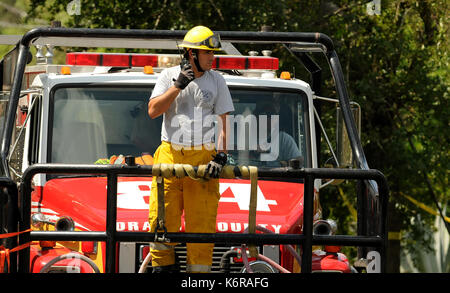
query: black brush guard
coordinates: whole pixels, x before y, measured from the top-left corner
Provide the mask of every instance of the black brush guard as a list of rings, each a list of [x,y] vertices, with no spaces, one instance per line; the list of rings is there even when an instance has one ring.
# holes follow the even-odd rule
[[[380,252],[381,260],[381,272],[385,272],[386,239],[386,216],[388,197],[388,190],[384,175],[376,170],[324,169],[295,169],[288,167],[283,168],[258,168],[258,178],[304,178],[304,195],[303,234],[247,234],[225,233],[166,233],[166,237],[173,242],[186,243],[212,243],[229,244],[242,243],[259,245],[268,244],[292,244],[301,245],[302,253],[301,272],[311,272],[312,245],[331,245],[371,247]],[[34,175],[39,174],[82,174],[107,175],[106,231],[67,232],[41,231],[34,231],[22,234],[19,238],[19,244],[37,240],[72,241],[106,241],[106,251],[105,272],[110,273],[115,272],[116,264],[116,242],[152,242],[155,238],[155,233],[143,232],[116,232],[117,202],[117,179],[119,175],[134,175],[149,176],[152,171],[152,166],[100,165],[39,164],[35,164],[27,169],[24,174],[20,201],[21,211],[20,232],[30,228],[31,193],[32,189],[31,183]],[[380,187],[379,204],[374,206],[379,233],[374,234],[353,236],[343,235],[324,236],[313,235],[313,219],[314,179],[329,179],[327,178],[365,180],[370,179],[375,180]],[[19,272],[29,272],[30,253],[28,248],[19,252]],[[235,168],[236,177],[240,177],[239,168]]]
[[[320,33],[284,32],[245,32],[219,31],[222,40],[239,43],[278,43],[299,45],[306,51],[316,52],[319,50],[325,54],[331,70],[356,164],[358,170],[330,169],[299,169],[283,168],[259,170],[259,176],[268,178],[279,177],[304,178],[305,182],[304,213],[304,235],[292,235],[208,234],[171,233],[167,235],[174,242],[198,242],[268,244],[300,244],[303,250],[302,272],[311,272],[311,248],[313,244],[345,245],[376,248],[381,254],[381,272],[385,272],[386,264],[387,233],[386,229],[387,217],[388,189],[385,177],[381,172],[369,169],[358,135],[354,120],[350,110],[350,104],[341,66],[332,42],[328,36]],[[33,165],[25,171],[19,201],[17,188],[11,179],[7,158],[9,153],[25,68],[29,58],[31,42],[41,37],[86,38],[150,39],[161,40],[181,40],[187,31],[60,28],[37,28],[26,33],[17,45],[18,55],[14,71],[14,79],[12,84],[0,150],[1,166],[4,177],[0,178],[1,196],[7,198],[7,203],[18,204],[8,209],[8,232],[15,232],[19,222],[19,232],[30,228],[31,179],[36,173],[99,174],[106,174],[108,181],[106,232],[33,232],[22,234],[19,239],[19,244],[34,240],[66,240],[107,241],[106,272],[114,272],[115,264],[115,246],[118,241],[152,241],[154,237],[153,233],[119,232],[115,231],[117,176],[121,174],[138,175],[151,174],[151,167],[138,168],[125,166],[65,165],[48,164],[44,165]],[[312,221],[314,180],[319,178],[338,179],[359,179],[358,206],[358,236],[320,236],[312,235]],[[29,248],[19,251],[18,272],[29,272]],[[17,271],[15,267],[16,252],[11,257],[11,272]],[[319,80],[313,76],[313,82]],[[13,248],[15,240],[11,241]],[[20,206],[20,213],[16,212]]]

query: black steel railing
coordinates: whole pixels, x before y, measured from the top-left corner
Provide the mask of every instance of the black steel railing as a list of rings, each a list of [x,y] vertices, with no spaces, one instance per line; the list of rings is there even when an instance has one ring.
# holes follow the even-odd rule
[[[8,177],[0,177],[0,235],[6,232],[9,233],[13,233],[18,232],[19,213],[18,208],[18,193],[17,184]],[[17,246],[17,237],[8,237],[6,238],[0,237],[0,245],[2,245],[7,249],[11,250]],[[17,268],[17,252],[11,252],[9,258],[9,266],[7,269],[8,272],[16,272]]]
[[[167,233],[166,237],[172,242],[189,243],[220,243],[224,244],[241,243],[260,245],[265,244],[296,244],[301,246],[302,252],[301,270],[306,273],[312,270],[312,245],[332,245],[373,247],[379,251],[381,258],[381,272],[386,272],[387,231],[386,227],[388,195],[388,189],[386,180],[383,174],[377,170],[325,169],[316,169],[310,168],[300,169],[286,168],[258,168],[258,178],[304,178],[304,185],[303,234],[247,234],[225,233]],[[37,174],[91,174],[106,175],[107,179],[106,218],[106,231],[83,231],[79,232],[41,231],[34,231],[22,234],[19,238],[19,244],[37,240],[70,241],[106,241],[105,272],[110,273],[115,272],[116,264],[116,243],[121,242],[152,242],[155,238],[155,233],[147,232],[120,232],[116,230],[117,206],[117,179],[119,175],[142,175],[151,176],[153,166],[101,165],[38,164],[28,168],[23,175],[20,202],[20,214],[22,220],[19,227],[20,231],[29,230],[31,219],[31,205],[32,179]],[[372,216],[378,219],[378,233],[371,235],[335,235],[329,236],[313,235],[313,217],[314,179],[340,179],[375,180],[379,187],[378,201],[376,205],[380,209],[375,209]],[[30,248],[19,251],[19,272],[29,272],[30,264]],[[240,178],[240,169],[235,168],[235,177]]]

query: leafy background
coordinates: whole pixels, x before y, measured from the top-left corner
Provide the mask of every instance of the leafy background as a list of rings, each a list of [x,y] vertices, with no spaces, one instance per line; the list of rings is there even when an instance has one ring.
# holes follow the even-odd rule
[[[157,29],[188,29],[201,23],[215,30],[238,30],[259,31],[263,25],[270,25],[274,31],[318,31],[329,35],[333,40],[342,65],[351,99],[360,104],[363,110],[361,138],[370,167],[381,170],[388,178],[390,193],[389,232],[400,232],[400,241],[392,238],[389,243],[389,272],[450,272],[449,233],[449,219],[445,223],[439,215],[439,207],[443,215],[448,217],[447,207],[450,199],[448,187],[449,161],[449,90],[450,86],[449,55],[449,2],[445,0],[403,0],[381,1],[380,15],[367,15],[366,4],[370,1],[282,0],[221,0],[183,1],[179,0],[95,1],[81,0],[81,15],[69,15],[66,10],[69,1],[57,0],[0,0],[0,34],[21,34],[33,27],[47,25],[53,20],[58,20],[66,27]],[[353,188],[344,184],[337,187],[332,186],[320,195],[324,216],[337,219],[340,233],[354,233],[355,228]],[[280,71],[290,71],[299,79],[309,80],[308,74],[298,66],[292,56],[275,46],[273,55],[280,57]],[[330,74],[325,72],[322,96],[335,97]],[[323,120],[331,124],[335,116],[334,106],[323,106]],[[321,160],[323,165],[331,155],[322,142]],[[63,62],[66,48],[59,48],[55,58]],[[7,52],[12,46],[0,46],[0,56]],[[317,62],[326,69],[326,61],[319,58]],[[348,249],[347,254],[354,258],[354,251]],[[252,48],[240,47],[243,52]],[[414,199],[424,205],[412,203]],[[334,132],[327,133],[333,138]]]

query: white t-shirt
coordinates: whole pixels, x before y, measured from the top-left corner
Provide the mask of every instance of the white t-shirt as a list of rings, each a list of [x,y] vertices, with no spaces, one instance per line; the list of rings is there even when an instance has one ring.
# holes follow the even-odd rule
[[[214,122],[218,115],[234,111],[234,108],[229,90],[222,75],[214,71],[208,70],[199,78],[194,79],[186,88],[182,90],[164,114],[163,119],[161,135],[161,140],[183,145],[188,146],[196,146],[210,143],[215,141],[215,126]],[[161,72],[151,96],[150,99],[157,97],[166,92],[174,83],[174,79],[177,79],[181,70],[179,65],[166,69]]]

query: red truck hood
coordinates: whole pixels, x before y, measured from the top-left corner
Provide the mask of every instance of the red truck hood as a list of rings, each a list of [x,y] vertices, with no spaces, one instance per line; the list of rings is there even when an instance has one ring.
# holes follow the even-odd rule
[[[42,212],[50,217],[69,216],[74,220],[78,229],[85,230],[100,231],[105,230],[106,202],[106,178],[74,178],[54,179],[47,182],[42,191],[41,197],[37,191],[33,195],[32,212]],[[278,233],[290,233],[301,224],[303,212],[303,184],[275,181],[268,181],[258,180],[258,187],[257,224]],[[118,177],[117,200],[118,211],[117,218],[117,231],[148,231],[148,206],[151,183],[151,178],[139,177]],[[246,180],[239,180],[220,180],[220,187],[221,198],[219,204],[217,220],[217,232],[243,232],[247,226],[248,220],[248,211],[250,192],[250,182]]]

